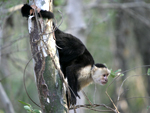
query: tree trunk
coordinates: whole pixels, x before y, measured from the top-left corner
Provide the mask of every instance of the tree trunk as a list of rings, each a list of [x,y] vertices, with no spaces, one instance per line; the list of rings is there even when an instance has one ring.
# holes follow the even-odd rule
[[[69,31],[70,33],[74,35],[78,38],[85,44],[86,42],[85,29],[86,31],[86,24],[85,24],[83,16],[84,16],[83,13],[83,5],[81,0],[75,0],[77,1],[72,0],[68,0],[67,9],[68,20],[67,20],[69,28],[70,28]]]
[[[143,60],[144,63],[142,63],[146,65],[150,64],[149,60],[150,61],[149,58],[150,58],[150,49],[148,49],[150,44],[150,39],[149,36],[150,36],[150,34],[149,34],[149,27],[147,25],[150,25],[150,24],[147,24],[147,25],[145,24],[147,21],[145,21],[148,17],[145,16],[149,14],[148,12],[147,13],[145,12],[147,10],[146,8],[138,7],[137,8],[128,8],[128,9],[120,10],[118,11],[119,13],[117,14],[118,16],[117,16],[116,22],[117,24],[116,24],[116,27],[117,29],[116,30],[118,34],[116,35],[116,53],[115,53],[115,59],[116,59],[117,67],[122,69],[123,71],[131,68],[129,66],[132,66],[133,63],[135,68],[136,67],[136,65],[139,65],[140,60],[139,60],[139,53],[141,53]],[[121,90],[122,90],[122,92],[125,92],[121,97],[122,100],[124,100],[124,101],[121,101],[119,102],[119,106],[121,109],[120,112],[143,112],[140,108],[141,107],[136,104],[136,101],[138,101],[135,99],[135,104],[134,104],[130,101],[128,99],[125,98],[128,98],[130,94],[131,91],[130,90],[126,90],[127,88],[125,88],[125,87],[128,87],[128,85],[125,86],[125,87],[122,88]],[[143,83],[143,80],[146,77],[147,83],[150,83],[148,82],[150,80],[148,76],[142,76],[141,79],[138,79],[136,78],[134,79],[135,81],[134,81],[134,84],[131,85],[130,88],[134,87],[134,89],[133,88],[134,92],[137,92],[137,94],[131,96],[143,95],[143,96],[147,97],[147,95],[144,95],[144,91],[145,89],[143,87],[144,87],[146,82]],[[121,82],[126,79],[125,78],[127,78],[127,74],[125,73],[126,75],[124,77],[121,77],[121,79],[120,82]],[[128,0],[122,0],[122,2],[128,3],[127,2],[132,2]],[[136,71],[137,75],[142,75],[138,69],[138,71]],[[139,92],[137,92],[138,91],[138,88],[137,85],[139,85],[140,84],[140,87],[141,89],[139,90]],[[132,0],[134,2],[135,1],[141,2],[142,0]],[[150,94],[149,92],[150,92],[150,89],[149,86],[147,88],[148,89],[148,93]],[[120,83],[118,82],[119,84],[116,85],[117,87],[121,87],[119,86]],[[135,46],[137,44],[137,49],[135,49]],[[134,107],[138,107],[136,109],[133,109]],[[122,102],[124,102],[125,105],[123,106],[123,103]],[[136,40],[135,39],[137,39],[137,43],[135,42]],[[131,105],[133,108],[130,109]],[[148,103],[145,100],[146,104]],[[128,77],[131,76],[130,74]],[[140,83],[143,83],[143,84],[140,84]],[[144,86],[143,85],[144,84]]]
[[[115,42],[116,44],[114,56],[115,56],[114,58],[114,62],[116,66],[116,69],[121,69],[123,71],[127,69],[128,67],[128,57],[129,57],[127,52],[128,52],[127,44],[128,38],[129,36],[130,38],[129,28],[132,26],[128,26],[131,24],[129,24],[129,20],[128,16],[126,12],[122,10],[118,10],[120,11],[117,11],[117,15],[118,15],[120,16],[116,16],[115,24],[116,26],[116,39],[115,37],[116,42]],[[125,91],[124,87],[122,87],[121,90],[124,92],[127,92],[120,98],[124,101],[120,101],[118,104],[118,107],[120,112],[130,112],[128,103],[128,99],[127,101],[126,99],[128,92],[127,90]],[[127,76],[126,77],[126,73],[125,76],[119,78],[119,82],[116,82],[116,88],[120,88],[120,85]],[[117,97],[119,94],[117,90],[116,93],[115,97]],[[124,102],[126,106],[123,105]]]
[[[55,44],[55,40],[53,38],[54,35],[52,31],[53,26],[52,25],[52,20],[46,21],[48,20],[38,19],[39,20],[34,19],[31,17],[29,17],[28,21],[29,27],[30,39],[31,49],[34,61],[35,61],[35,65],[34,69],[36,77],[36,81],[39,94],[39,98],[40,100],[41,106],[43,113],[63,113],[68,111],[67,105],[66,102],[65,93],[62,80],[61,80],[57,70],[56,67],[58,68],[59,67],[60,68],[58,56],[58,52],[57,52]],[[51,0],[34,0],[34,2],[31,0],[30,1],[29,3],[32,5],[34,4],[38,7],[44,10],[48,10],[52,11],[52,5],[53,1]],[[43,33],[45,33],[45,35],[39,35]]]
[[[142,19],[141,22],[139,19],[135,18],[133,18],[134,26],[135,39],[137,42],[137,51],[140,53],[142,60],[143,65],[149,65],[149,66],[145,67],[143,71],[144,75],[145,75],[146,71],[147,73],[148,68],[150,68],[150,32],[149,33],[150,29],[150,21],[149,21],[150,17],[149,15],[150,11],[149,9],[141,8],[137,8],[139,9],[134,9],[135,13],[139,16],[143,18]],[[144,83],[146,87],[147,92],[148,96],[147,94],[148,98],[150,95],[150,86],[149,88],[150,77],[148,76],[143,76],[141,77],[144,78]],[[137,2],[141,2],[143,0],[136,0]],[[147,105],[149,105],[150,103],[150,101],[147,101]],[[147,113],[149,113],[150,111],[150,109],[147,109]],[[143,22],[145,22],[149,22],[146,24]]]

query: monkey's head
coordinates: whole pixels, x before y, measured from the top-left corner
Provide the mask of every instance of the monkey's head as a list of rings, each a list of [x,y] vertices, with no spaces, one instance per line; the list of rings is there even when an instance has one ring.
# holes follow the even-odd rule
[[[95,64],[95,66],[93,68],[93,72],[92,77],[94,82],[100,84],[101,85],[105,85],[108,81],[108,76],[110,75],[110,71],[105,65],[101,64]]]

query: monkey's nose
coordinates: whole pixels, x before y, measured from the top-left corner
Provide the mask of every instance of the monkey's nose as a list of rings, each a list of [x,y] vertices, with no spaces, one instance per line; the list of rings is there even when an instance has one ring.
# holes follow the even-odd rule
[[[108,79],[105,79],[105,82],[108,82]]]

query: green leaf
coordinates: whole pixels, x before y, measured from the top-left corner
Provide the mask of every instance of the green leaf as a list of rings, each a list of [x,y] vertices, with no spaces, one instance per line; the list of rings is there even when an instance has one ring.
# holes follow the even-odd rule
[[[20,100],[18,100],[20,103],[25,105],[31,107],[31,105]]]
[[[150,68],[148,68],[147,75],[150,75]]]
[[[116,75],[115,72],[112,71],[112,69],[109,70],[111,71],[110,75],[113,79]]]
[[[111,72],[110,75],[112,78],[116,77],[121,70],[122,69],[119,69],[113,72],[111,68]],[[123,76],[125,75],[121,73],[118,75]]]
[[[25,107],[24,105],[24,109],[26,109],[28,111],[32,111],[32,108],[26,105]]]
[[[120,74],[120,76],[124,76],[124,74]]]
[[[40,110],[35,109],[34,108],[33,113],[42,113]]]
[[[112,73],[109,75],[113,78],[117,75],[113,73]]]
[[[117,73],[121,71],[121,69],[119,69],[114,72]]]

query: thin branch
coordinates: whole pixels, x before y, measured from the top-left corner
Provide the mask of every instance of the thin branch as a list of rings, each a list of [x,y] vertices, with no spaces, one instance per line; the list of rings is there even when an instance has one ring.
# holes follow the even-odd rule
[[[129,69],[121,72],[123,74],[135,69],[140,68],[150,67],[150,65],[141,65],[143,66],[139,66],[132,68]]]
[[[145,65],[141,66],[138,66],[131,69],[126,70],[121,73],[118,73],[118,74],[113,80],[107,87],[105,92],[107,96],[108,96],[111,101],[117,112],[118,113],[120,113],[117,108],[110,96],[108,95],[107,91],[109,87],[113,82],[114,84],[114,81],[120,77],[120,74],[123,74],[130,71],[134,69],[148,67],[150,67],[150,65]],[[126,80],[127,79],[129,78],[130,77],[126,78],[123,82],[121,86],[121,88]],[[120,98],[120,95],[117,97]]]
[[[118,111],[118,109],[111,98],[107,92],[108,91],[105,92],[108,97],[112,103],[115,108],[117,112],[117,113],[121,113]]]
[[[101,110],[93,108],[88,108],[87,106],[87,110],[88,109],[99,112],[109,112],[113,110]]]
[[[95,111],[104,112],[113,111],[117,112],[111,108],[106,106],[107,105],[102,105],[108,109],[112,109],[110,110],[100,110],[88,107],[85,108],[87,108]],[[90,100],[88,98],[84,91],[82,90],[83,95],[85,96],[91,106],[91,107],[95,107],[94,104],[92,104]]]
[[[119,89],[119,92],[117,100],[121,99],[120,98],[121,92],[121,88],[122,88],[125,81],[129,78],[135,76],[139,76],[137,75],[133,75],[128,77],[124,80],[123,81]]]
[[[116,113],[116,111],[110,107],[105,105],[106,104],[93,104],[91,107],[91,104],[86,104],[84,105],[77,105],[76,104],[75,109],[81,108],[81,107],[90,109],[96,111],[102,112],[103,111],[103,112],[106,111],[114,111]],[[108,109],[110,110],[99,110],[93,108],[97,107],[101,107],[100,106],[104,107]],[[75,108],[72,107],[68,110],[71,110]]]
[[[39,106],[34,100],[33,101],[29,94],[26,87],[25,80],[25,75],[26,69],[30,62],[39,52],[38,52],[34,55],[33,56],[33,57],[29,59],[29,60],[25,67],[23,74],[23,81],[25,90],[28,97],[35,105],[41,108],[40,104]]]
[[[24,5],[23,4],[19,4],[19,5],[14,6],[8,9],[4,9],[0,10],[0,13],[8,13],[16,11],[20,9],[22,9],[20,8]]]
[[[148,22],[146,18],[141,15],[137,12],[137,14],[136,14],[129,8],[146,8],[150,9],[150,4],[149,3],[141,2],[134,2],[130,3],[132,2],[128,3],[111,3],[101,4],[97,4],[97,2],[93,2],[95,3],[91,3],[88,7],[88,8],[92,8],[105,9],[122,9],[123,10],[132,16],[132,17],[137,19],[143,23],[147,26],[150,27],[150,23],[149,20]]]
[[[146,8],[150,8],[150,4],[149,3],[141,2],[137,2],[123,3],[113,3],[99,4],[97,2],[93,2],[95,3],[91,3],[89,6],[88,4],[88,8],[92,8],[107,9],[120,9],[135,8],[139,8],[143,7]]]
[[[112,103],[115,108],[117,113],[120,113],[117,108],[113,101],[107,92],[109,86],[119,77],[121,76],[119,75],[117,75],[113,80],[107,87],[105,92],[108,97]]]
[[[125,9],[127,10],[123,10],[126,12],[134,18],[140,21],[145,25],[149,27],[150,27],[150,23],[148,19],[142,15],[140,15],[138,11],[135,11],[135,12],[131,9]]]
[[[2,50],[10,46],[16,42],[20,40],[25,38],[26,37],[30,35],[23,35],[25,36],[20,36],[20,38],[14,40],[9,42],[10,43],[6,44],[0,48],[0,50]]]
[[[92,102],[91,102],[83,90],[82,91],[82,92],[85,97],[88,101],[91,106],[93,106]]]
[[[11,113],[15,113],[14,109],[11,102],[8,97],[1,83],[0,84],[0,95],[1,103],[5,108],[6,111],[4,112]]]
[[[74,113],[76,113],[76,109],[74,104],[73,107]]]

